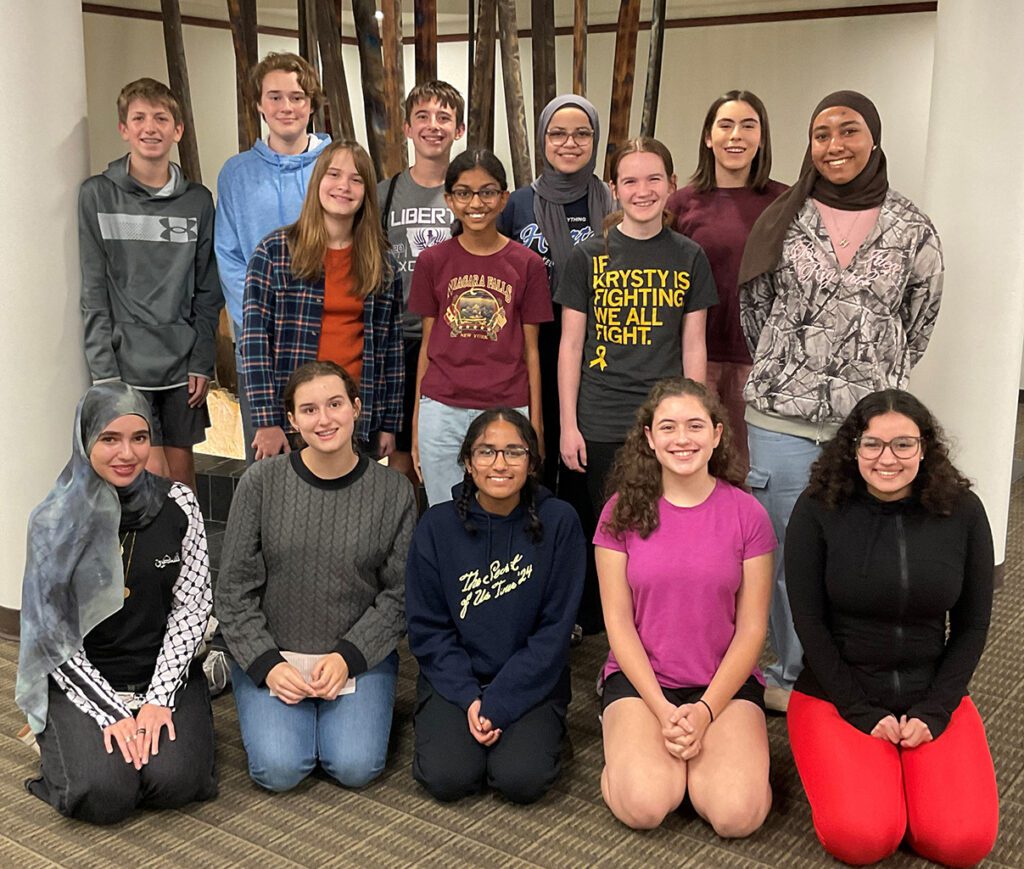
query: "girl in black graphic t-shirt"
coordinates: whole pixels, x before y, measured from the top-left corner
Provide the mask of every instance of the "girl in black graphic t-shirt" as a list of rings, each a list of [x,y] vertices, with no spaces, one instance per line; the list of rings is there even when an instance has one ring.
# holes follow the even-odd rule
[[[212,717],[206,679],[193,662],[212,608],[206,540],[198,504],[190,489],[144,471],[151,443],[148,401],[125,383],[111,382],[91,387],[78,406],[71,459],[47,498],[31,515],[21,618],[21,644],[16,697],[35,733],[41,756],[40,776],[25,783],[29,791],[67,816],[96,823],[112,823],[126,818],[136,807],[173,808],[216,795]]]

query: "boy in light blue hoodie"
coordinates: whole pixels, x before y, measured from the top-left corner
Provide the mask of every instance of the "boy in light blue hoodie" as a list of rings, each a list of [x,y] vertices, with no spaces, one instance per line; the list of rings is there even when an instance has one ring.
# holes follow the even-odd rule
[[[295,54],[270,52],[252,71],[250,81],[257,107],[270,129],[266,142],[259,140],[252,148],[229,159],[219,173],[215,241],[216,258],[228,313],[232,320],[237,348],[241,330],[245,279],[248,260],[259,242],[272,231],[292,223],[298,218],[315,161],[330,139],[326,134],[307,134],[310,115],[319,109],[323,96],[317,72],[307,61]],[[244,385],[241,379],[241,361],[236,352],[236,368],[239,373],[239,395],[247,460],[251,462],[253,437]]]

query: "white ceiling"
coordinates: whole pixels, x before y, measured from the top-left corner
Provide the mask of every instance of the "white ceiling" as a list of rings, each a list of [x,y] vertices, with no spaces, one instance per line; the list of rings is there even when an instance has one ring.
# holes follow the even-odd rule
[[[686,18],[780,12],[868,5],[894,5],[900,0],[667,0],[667,14],[669,18]],[[296,0],[257,0],[258,20],[261,25],[296,28]],[[468,0],[437,0],[439,32],[466,32]],[[227,0],[180,0],[182,15],[227,20]],[[594,24],[614,22],[618,17],[619,0],[589,0],[589,21]],[[160,12],[160,0],[98,0],[97,5],[125,7]],[[555,0],[556,25],[571,26],[574,6],[572,0]],[[517,0],[518,20],[520,28],[529,26],[531,0]],[[413,0],[403,0],[403,32],[411,34]],[[641,5],[641,20],[650,20],[652,2],[645,0]],[[342,0],[345,10],[351,9],[351,0]]]

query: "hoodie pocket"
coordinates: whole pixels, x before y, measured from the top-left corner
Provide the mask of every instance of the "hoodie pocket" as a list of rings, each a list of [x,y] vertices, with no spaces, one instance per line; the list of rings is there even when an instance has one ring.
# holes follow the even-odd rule
[[[160,325],[132,323],[115,323],[113,330],[113,345],[123,380],[133,385],[148,388],[159,388],[183,383],[188,377],[188,361],[196,339],[196,331],[187,323]]]

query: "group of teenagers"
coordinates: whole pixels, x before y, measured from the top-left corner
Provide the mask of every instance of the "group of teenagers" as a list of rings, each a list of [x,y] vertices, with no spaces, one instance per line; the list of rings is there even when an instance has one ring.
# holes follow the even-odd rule
[[[906,842],[919,854],[946,865],[973,866],[994,846],[999,801],[983,724],[966,690],[984,647],[992,607],[993,543],[983,505],[951,461],[939,422],[904,388],[938,317],[943,268],[940,241],[928,217],[888,184],[878,111],[863,94],[840,90],[813,108],[801,173],[792,188],[772,180],[768,113],[754,93],[732,90],[712,102],[700,133],[697,172],[678,190],[670,151],[653,137],[632,138],[613,153],[608,186],[594,174],[601,136],[596,108],[580,95],[559,96],[541,111],[536,132],[544,172],[510,195],[502,162],[474,144],[450,158],[464,128],[462,96],[440,80],[418,85],[407,97],[404,130],[416,153],[413,166],[381,184],[362,146],[306,131],[323,98],[314,68],[294,54],[270,54],[253,71],[253,93],[270,135],[224,165],[216,202],[168,159],[183,130],[179,104],[164,86],[145,78],[121,92],[118,126],[131,151],[82,187],[80,214],[86,354],[94,383],[77,406],[70,462],[30,520],[17,691],[42,757],[28,790],[69,817],[109,824],[141,807],[176,807],[217,794],[211,704],[198,653],[215,609],[252,779],[271,791],[288,791],[317,769],[347,788],[367,785],[385,769],[402,637],[419,663],[412,776],[435,798],[450,802],[491,787],[518,804],[540,800],[561,774],[574,632],[606,630],[610,652],[598,680],[604,752],[601,792],[614,816],[633,829],[655,828],[685,800],[724,838],[753,835],[771,810],[766,705],[785,714],[793,754],[823,848],[848,864],[877,862]],[[251,464],[234,492],[215,590],[211,586],[203,521],[192,489],[191,445],[202,439],[217,317],[224,302],[236,333],[243,425]],[[766,634],[778,662],[759,671]]]

